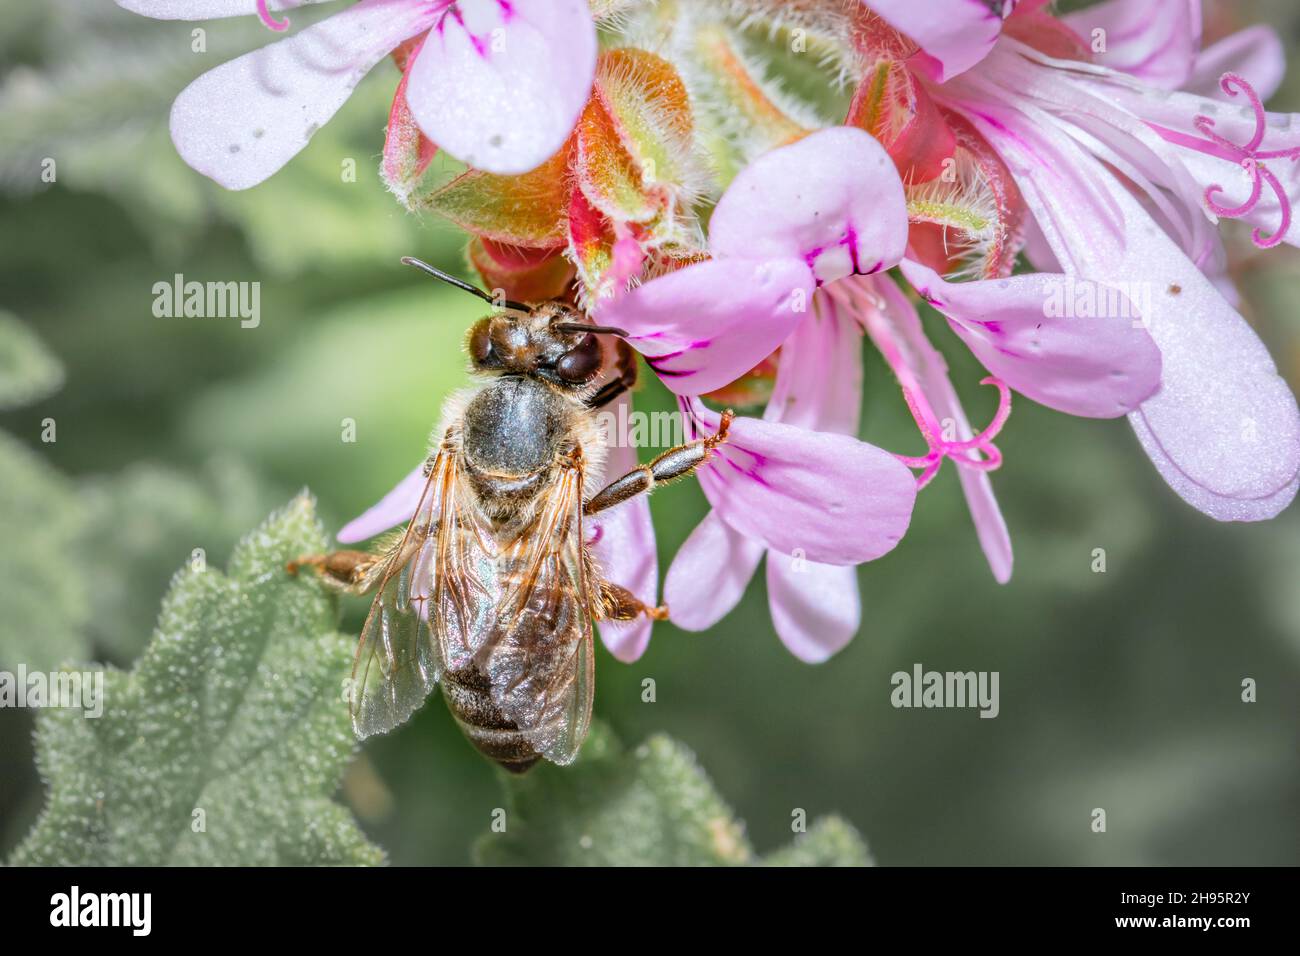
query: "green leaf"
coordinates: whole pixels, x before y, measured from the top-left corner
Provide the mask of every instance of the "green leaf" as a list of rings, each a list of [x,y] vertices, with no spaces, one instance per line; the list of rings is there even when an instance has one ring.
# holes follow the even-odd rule
[[[224,574],[212,568],[181,570],[164,602],[154,637],[133,670],[105,673],[102,718],[90,719],[77,709],[46,710],[38,716],[37,764],[49,789],[48,803],[31,834],[14,853],[11,863],[43,865],[265,865],[381,863],[384,854],[365,838],[348,812],[330,799],[355,745],[340,688],[350,660],[351,640],[334,632],[337,605],[313,580],[287,575],[285,561],[327,544],[311,499],[303,494],[238,545]]]
[[[570,768],[543,765],[523,776],[506,778],[507,794],[503,831],[484,834],[475,847],[475,860],[482,865],[581,865],[614,866],[752,865],[759,863],[746,836],[744,825],[719,795],[690,750],[666,736],[657,734],[631,752],[625,752],[604,725],[595,725],[578,761]],[[834,817],[818,823],[794,845],[766,861],[775,865],[863,865],[869,862],[866,849],[851,827]]]
[[[865,844],[855,828],[840,817],[832,815],[817,821],[807,833],[797,837],[791,845],[768,855],[763,862],[769,866],[872,866],[873,862]]]
[[[90,608],[84,576],[94,572],[80,558],[78,543],[86,522],[85,508],[72,483],[14,437],[0,431],[0,579],[3,585],[3,612],[0,616],[0,669],[13,670],[22,663],[32,670],[46,671],[67,660],[82,659],[89,653],[84,631]]]
[[[64,380],[64,371],[61,363],[29,328],[10,313],[0,310],[0,410],[7,410],[31,404],[51,395],[60,388]]]

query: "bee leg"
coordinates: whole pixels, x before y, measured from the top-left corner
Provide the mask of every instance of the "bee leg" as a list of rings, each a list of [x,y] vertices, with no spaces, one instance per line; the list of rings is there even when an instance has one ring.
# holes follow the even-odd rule
[[[650,492],[656,485],[689,475],[709,458],[711,451],[726,439],[734,413],[728,410],[723,413],[717,432],[709,437],[672,448],[657,457],[647,465],[643,465],[608,484],[588,501],[584,509],[585,514],[592,515],[643,493]]]
[[[380,559],[365,551],[345,550],[327,554],[303,556],[286,564],[286,571],[292,575],[297,575],[300,569],[306,567],[313,568],[325,584],[333,589],[355,594],[365,594],[374,587],[375,576],[370,573]]]
[[[623,340],[618,340],[616,347],[617,351],[616,366],[619,376],[602,385],[587,401],[587,406],[592,409],[600,408],[608,404],[633,387],[638,379],[638,374],[635,353]]]
[[[601,583],[600,596],[600,603],[603,619],[618,621],[631,621],[644,614],[652,620],[660,621],[668,619],[668,610],[666,606],[655,607],[644,603],[625,587],[607,581]]]

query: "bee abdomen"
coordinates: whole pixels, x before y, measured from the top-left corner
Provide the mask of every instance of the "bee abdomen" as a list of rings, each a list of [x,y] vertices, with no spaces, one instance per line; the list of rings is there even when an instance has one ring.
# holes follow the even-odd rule
[[[472,666],[456,672],[448,671],[443,674],[443,693],[449,709],[469,741],[483,754],[513,773],[523,773],[542,758],[515,723],[505,716],[492,698],[490,682],[480,670]]]

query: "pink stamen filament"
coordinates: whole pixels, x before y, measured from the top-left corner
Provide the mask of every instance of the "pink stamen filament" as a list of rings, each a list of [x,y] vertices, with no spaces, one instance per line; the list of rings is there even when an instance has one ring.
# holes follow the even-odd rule
[[[265,27],[273,31],[278,32],[283,32],[289,28],[290,22],[287,17],[281,21],[275,20],[268,8],[268,4],[269,0],[257,0],[257,11],[259,18]]]
[[[1236,162],[1251,175],[1251,190],[1246,200],[1238,206],[1224,206],[1214,198],[1224,192],[1223,185],[1215,183],[1207,187],[1204,196],[1207,207],[1219,217],[1238,218],[1251,212],[1259,202],[1264,182],[1268,184],[1277,198],[1281,213],[1280,226],[1270,235],[1266,236],[1258,226],[1251,233],[1252,241],[1260,248],[1270,248],[1280,243],[1290,227],[1292,212],[1289,198],[1277,177],[1261,162],[1266,159],[1281,159],[1300,160],[1300,146],[1277,150],[1260,150],[1266,130],[1267,117],[1260,98],[1249,82],[1239,75],[1231,72],[1221,75],[1220,87],[1231,98],[1243,91],[1249,101],[1255,117],[1255,131],[1246,144],[1235,144],[1215,131],[1213,118],[1197,114],[1192,124],[1207,139],[1201,140],[1155,126],[1155,130],[1166,139],[1179,145]]]
[[[953,441],[943,438],[943,427],[895,339],[894,334],[883,314],[884,304],[872,293],[855,285],[846,290],[847,283],[837,283],[829,289],[832,296],[838,298],[843,295],[856,300],[859,308],[853,310],[867,324],[867,331],[898,379],[904,399],[929,449],[924,456],[895,455],[905,466],[922,469],[917,479],[918,489],[926,486],[937,474],[945,458],[951,458],[955,465],[981,471],[991,471],[1001,467],[1003,455],[993,442],[1005,424],[1011,412],[1011,392],[1005,382],[994,376],[985,377],[980,384],[992,384],[999,389],[999,405],[989,425],[970,439]]]
[[[903,386],[903,396],[931,450],[923,457],[895,455],[908,467],[924,469],[917,479],[918,488],[924,487],[937,473],[945,457],[951,458],[954,464],[980,471],[994,471],[1002,465],[1002,454],[992,441],[1001,430],[1010,414],[1011,392],[1005,382],[993,376],[987,376],[979,384],[991,384],[999,389],[999,405],[989,425],[971,439],[960,441],[945,440],[933,427],[933,412],[927,405],[922,409],[923,397]],[[970,457],[968,453],[977,451],[983,454],[983,458]]]

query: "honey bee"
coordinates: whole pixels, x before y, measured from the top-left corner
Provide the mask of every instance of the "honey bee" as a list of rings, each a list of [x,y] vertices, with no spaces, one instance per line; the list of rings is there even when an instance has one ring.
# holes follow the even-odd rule
[[[447,402],[442,429],[423,467],[427,481],[409,525],[372,552],[343,551],[300,558],[288,568],[312,567],[331,587],[357,594],[376,592],[359,640],[348,694],[353,727],[360,738],[389,731],[409,718],[439,682],[452,715],[475,748],[511,772],[522,773],[543,757],[560,765],[572,762],[588,732],[594,691],[592,620],[667,619],[667,608],[646,605],[624,586],[605,579],[587,547],[583,520],[695,470],[726,437],[733,413],[725,412],[715,435],[670,449],[589,495],[588,476],[599,475],[605,448],[595,412],[636,384],[635,356],[619,329],[592,325],[561,301],[526,304],[506,301],[504,308],[475,322],[466,343],[477,386]],[[491,296],[418,260],[401,261],[493,303]],[[600,337],[613,336],[612,364]],[[597,385],[611,363],[615,376]]]

